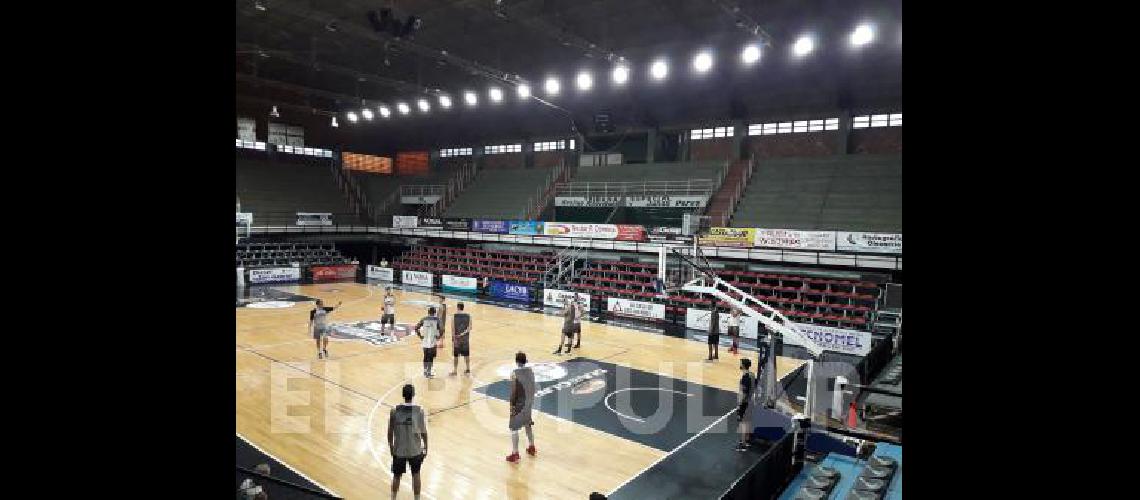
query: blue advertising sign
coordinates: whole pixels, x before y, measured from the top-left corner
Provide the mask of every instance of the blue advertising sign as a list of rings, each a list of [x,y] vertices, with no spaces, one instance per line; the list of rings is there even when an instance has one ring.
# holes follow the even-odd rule
[[[471,220],[471,230],[476,232],[493,233],[504,234],[508,233],[509,227],[506,221],[498,220]]]
[[[516,235],[540,235],[544,234],[543,221],[531,221],[513,220],[510,221],[509,234]]]
[[[508,300],[525,301],[530,301],[530,288],[526,285],[513,283],[496,279],[490,282],[490,290],[491,296]]]

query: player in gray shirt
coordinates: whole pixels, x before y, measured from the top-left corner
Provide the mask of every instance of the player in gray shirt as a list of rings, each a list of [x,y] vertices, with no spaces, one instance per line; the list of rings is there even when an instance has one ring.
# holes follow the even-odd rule
[[[460,356],[463,356],[465,363],[465,375],[470,375],[470,369],[469,355],[470,351],[469,345],[471,326],[471,317],[468,313],[464,312],[465,304],[461,302],[457,304],[457,311],[453,317],[453,371],[449,374],[453,376],[457,374],[458,360]]]
[[[534,437],[532,428],[533,422],[531,414],[536,392],[536,382],[533,370],[526,366],[527,360],[525,353],[520,351],[516,355],[515,359],[517,367],[511,374],[511,392],[509,400],[510,408],[509,428],[511,432],[512,446],[512,454],[507,456],[506,460],[516,464],[520,458],[518,449],[519,441],[518,430],[524,427],[530,444],[526,450],[529,455],[535,456],[537,452],[534,442]]]
[[[413,479],[413,491],[416,499],[420,498],[421,483],[420,476],[420,469],[428,451],[428,437],[423,409],[418,405],[411,403],[415,393],[413,384],[405,384],[402,389],[403,403],[396,406],[391,410],[388,427],[387,438],[389,449],[393,458],[392,472],[393,478],[391,489],[392,498],[396,498],[401,478],[410,464]]]

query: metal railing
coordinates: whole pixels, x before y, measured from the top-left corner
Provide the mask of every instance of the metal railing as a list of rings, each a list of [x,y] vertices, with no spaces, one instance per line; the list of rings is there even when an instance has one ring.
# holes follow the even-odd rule
[[[625,182],[580,182],[558,183],[556,189],[558,196],[611,197],[630,195],[710,195],[716,191],[717,179],[690,179],[681,181],[647,181]],[[723,172],[720,178],[723,180]]]
[[[349,173],[343,170],[342,163],[339,156],[331,162],[331,169],[334,180],[343,193],[349,205],[349,209],[369,221],[377,221],[377,214],[374,208],[369,202],[363,189]]]
[[[441,216],[450,205],[466,188],[474,179],[476,174],[476,170],[473,163],[468,163],[458,169],[452,177],[448,180],[446,185],[439,185],[443,189],[437,193],[428,193],[432,195],[438,194],[442,197],[434,203],[420,208],[417,212],[419,216],[437,217]],[[418,194],[409,194],[406,196],[425,196]],[[433,186],[422,185],[417,187],[429,188]]]
[[[554,167],[547,179],[543,184],[536,189],[536,193],[527,202],[526,207],[521,214],[521,220],[532,220],[537,219],[544,209],[554,197],[561,182],[564,183],[573,177],[574,173],[574,163],[568,165],[563,158],[560,164]]]

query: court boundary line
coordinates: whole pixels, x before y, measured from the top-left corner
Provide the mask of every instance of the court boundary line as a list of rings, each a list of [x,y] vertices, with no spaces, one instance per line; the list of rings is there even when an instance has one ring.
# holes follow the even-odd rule
[[[244,436],[239,432],[236,432],[236,436],[241,439],[261,453],[271,458],[281,464],[294,473],[317,486],[326,492],[337,497],[344,498],[344,496],[336,492],[330,488],[314,480],[306,475],[297,468],[289,464],[280,458],[268,452],[249,439]]]

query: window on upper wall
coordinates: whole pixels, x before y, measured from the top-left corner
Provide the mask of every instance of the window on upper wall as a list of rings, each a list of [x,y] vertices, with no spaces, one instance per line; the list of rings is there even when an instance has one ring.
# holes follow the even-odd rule
[[[892,113],[890,114],[881,114],[857,116],[853,118],[853,122],[852,127],[856,129],[886,127],[897,127],[902,126],[902,113]]]
[[[484,154],[492,154],[515,153],[521,152],[521,144],[509,144],[503,145],[484,146]]]
[[[472,155],[472,148],[448,148],[440,150],[440,157],[449,157],[468,156]]]
[[[839,118],[827,118],[825,119],[801,120],[790,122],[778,122],[750,124],[747,132],[749,136],[815,132],[833,130],[838,130]]]
[[[537,152],[546,151],[553,151],[566,149],[566,140],[560,140],[558,141],[553,141],[537,142],[533,143],[533,151]]]
[[[697,140],[732,137],[734,133],[734,127],[730,126],[726,126],[722,127],[719,127],[703,129],[693,129],[690,133],[690,138],[693,140]]]

